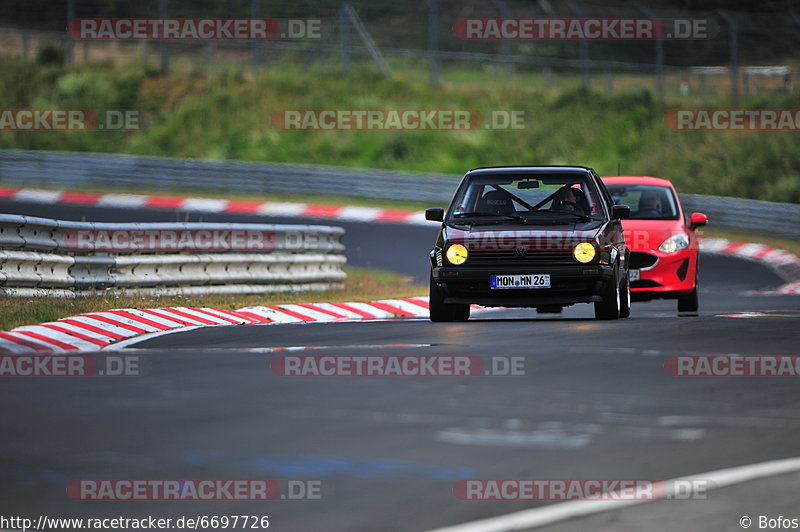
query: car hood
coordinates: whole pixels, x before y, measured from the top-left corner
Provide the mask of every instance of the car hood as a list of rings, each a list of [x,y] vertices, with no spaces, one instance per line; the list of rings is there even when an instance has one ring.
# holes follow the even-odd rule
[[[622,221],[625,242],[631,251],[652,252],[658,249],[661,244],[668,238],[676,234],[687,233],[684,224],[682,220],[637,220],[627,219]]]
[[[498,225],[485,225],[457,227],[445,226],[443,232],[444,239],[450,243],[458,243],[464,245],[471,250],[498,250],[519,248],[532,249],[563,250],[571,250],[577,242],[593,241],[603,227],[604,223],[593,222],[564,226],[553,226],[533,228],[519,225],[508,226]]]

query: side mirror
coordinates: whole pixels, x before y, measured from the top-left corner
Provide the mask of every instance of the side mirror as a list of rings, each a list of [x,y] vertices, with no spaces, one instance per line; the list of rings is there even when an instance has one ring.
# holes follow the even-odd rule
[[[444,209],[440,208],[430,208],[425,210],[425,219],[431,221],[435,221],[442,222],[444,218]]]
[[[696,212],[691,214],[689,226],[690,230],[694,230],[698,228],[707,224],[708,222],[708,218],[705,214]]]
[[[630,206],[626,205],[613,205],[611,215],[612,219],[626,219],[630,217],[631,211]]]

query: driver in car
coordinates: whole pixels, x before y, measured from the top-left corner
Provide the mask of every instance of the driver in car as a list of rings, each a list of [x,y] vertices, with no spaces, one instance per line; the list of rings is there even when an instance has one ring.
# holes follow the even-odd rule
[[[659,217],[662,215],[660,207],[661,201],[659,195],[655,193],[647,191],[642,193],[639,202],[639,209],[637,213],[637,217]]]
[[[553,201],[552,210],[557,210],[571,212],[577,211],[582,214],[586,214],[585,203],[585,198],[582,191],[569,185],[566,185],[557,191]]]

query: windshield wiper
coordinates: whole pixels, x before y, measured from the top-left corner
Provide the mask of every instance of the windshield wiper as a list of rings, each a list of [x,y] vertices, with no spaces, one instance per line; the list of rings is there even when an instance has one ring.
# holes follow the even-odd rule
[[[520,220],[525,221],[525,218],[517,214],[500,214],[496,213],[476,212],[462,212],[462,213],[453,214],[453,218],[470,217],[488,217],[486,216],[515,220]]]
[[[581,221],[594,221],[595,219],[590,216],[584,214],[580,214],[572,212],[564,211],[566,212],[562,212],[559,214],[566,214],[575,217]]]
[[[481,216],[504,216],[499,214],[493,213],[481,212],[476,211],[472,212],[462,212],[453,214],[453,217],[461,217],[476,216],[474,217]]]
[[[568,215],[577,218],[576,222],[577,221],[585,221],[587,222],[592,221],[596,221],[596,219],[592,217],[585,214],[581,214],[573,212],[567,211],[559,211],[546,210],[542,211],[535,211],[555,215]]]

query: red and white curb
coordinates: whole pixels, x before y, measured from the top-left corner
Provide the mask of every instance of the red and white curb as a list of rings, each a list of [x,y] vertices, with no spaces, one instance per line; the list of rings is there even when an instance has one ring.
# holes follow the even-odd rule
[[[120,309],[90,313],[64,318],[51,322],[19,327],[7,332],[0,332],[0,353],[18,354],[36,352],[95,351],[115,346],[126,345],[146,335],[158,334],[185,328],[247,324],[277,324],[374,320],[404,317],[429,317],[428,302],[426,296],[402,299],[391,299],[367,302],[292,304],[248,307],[233,311],[210,308],[180,307],[152,309]],[[701,250],[706,253],[723,254],[764,263],[790,282],[773,291],[758,293],[771,295],[800,294],[800,259],[792,253],[760,244],[733,242],[722,239],[706,238],[701,243]],[[486,310],[479,306],[473,305],[474,310]]]
[[[401,299],[391,299],[368,302],[294,304],[248,307],[233,311],[210,308],[180,307],[149,309],[121,309],[89,313],[60,319],[55,321],[19,327],[7,332],[0,332],[0,353],[7,354],[47,353],[77,351],[94,351],[127,345],[146,336],[189,328],[247,324],[280,324],[322,322],[341,322],[398,318],[427,318],[429,314],[427,296]],[[477,310],[483,307],[473,306]]]
[[[379,222],[421,225],[427,223],[424,217],[424,212],[398,209],[387,209],[359,206],[336,206],[306,203],[280,202],[266,202],[173,196],[123,194],[112,193],[100,194],[48,190],[31,188],[0,188],[0,198],[46,204],[86,205],[98,207],[121,208],[145,208],[177,210],[195,212],[244,214],[283,217],[312,218],[332,220],[363,222]]]
[[[753,243],[733,242],[719,238],[703,238],[700,244],[702,252],[706,253],[727,255],[763,264],[774,271],[787,282],[773,291],[755,291],[750,293],[754,295],[800,295],[800,258],[788,251],[761,244]]]

